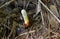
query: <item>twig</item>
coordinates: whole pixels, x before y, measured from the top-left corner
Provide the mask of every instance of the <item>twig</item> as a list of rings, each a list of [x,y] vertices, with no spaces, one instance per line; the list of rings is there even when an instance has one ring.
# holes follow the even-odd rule
[[[25,35],[29,33],[34,33],[36,31],[34,30],[32,31],[31,31],[23,33],[16,37],[14,38],[16,39],[20,36]]]
[[[13,26],[10,33],[7,38],[8,39],[9,39],[9,38],[13,32],[15,27],[15,23],[13,21]]]
[[[50,36],[53,37],[60,37],[60,34],[56,32],[51,32],[55,35]]]
[[[7,2],[1,6],[0,7],[1,8],[5,6],[5,5],[9,5],[10,3],[14,1],[15,0],[10,0],[12,1]]]
[[[42,10],[41,13],[42,23],[44,26],[44,20]]]
[[[26,10],[30,2],[30,0],[29,0],[26,6]]]
[[[44,3],[40,0],[39,1],[50,13],[51,14],[53,15],[56,20],[60,23],[60,21],[53,13]]]
[[[8,25],[3,24],[1,24],[5,26],[4,27],[8,28],[10,30],[11,30],[10,27],[6,26]]]
[[[39,2],[39,0],[37,4],[36,2],[37,7],[35,8],[37,9],[36,12],[36,14],[32,17],[34,18],[38,15],[41,10],[41,6]]]

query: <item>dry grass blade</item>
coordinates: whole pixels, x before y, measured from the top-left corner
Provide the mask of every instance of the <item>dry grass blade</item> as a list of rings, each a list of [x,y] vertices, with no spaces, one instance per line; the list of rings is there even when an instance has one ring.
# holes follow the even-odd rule
[[[10,27],[8,27],[8,26],[4,24],[4,27],[8,28],[10,30],[11,30]],[[3,25],[3,24],[2,23],[2,25]]]
[[[29,33],[34,33],[36,31],[34,30],[32,31],[31,31],[23,33],[16,37],[14,38],[16,39],[20,36],[25,35]]]
[[[13,26],[9,35],[8,35],[7,39],[9,39],[13,32],[16,26],[14,25],[17,23],[13,22]]]
[[[10,3],[14,1],[15,0],[10,0],[12,1],[7,2],[1,6],[0,7],[1,8],[5,6],[10,4]]]
[[[51,15],[53,15],[56,20],[60,23],[60,21],[53,13],[44,3],[40,0],[40,3],[49,11]]]

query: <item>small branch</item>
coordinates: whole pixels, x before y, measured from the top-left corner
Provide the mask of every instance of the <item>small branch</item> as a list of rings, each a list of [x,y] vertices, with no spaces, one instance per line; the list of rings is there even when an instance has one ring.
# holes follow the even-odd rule
[[[26,9],[27,9],[30,2],[30,0],[29,0],[27,4],[26,5]]]
[[[1,6],[0,7],[1,8],[5,6],[5,5],[9,5],[10,3],[14,1],[15,0],[10,0],[12,1],[7,2]]]
[[[8,28],[10,30],[11,30],[10,27],[6,26],[8,25],[3,24],[1,24],[5,26],[4,27]]]
[[[60,37],[60,34],[56,32],[51,32],[55,35],[50,36],[53,37]]]
[[[16,39],[20,36],[25,35],[29,33],[34,33],[36,31],[34,30],[32,31],[31,31],[23,33],[16,37],[14,38]]]
[[[51,14],[53,15],[56,20],[60,23],[60,21],[53,13],[44,3],[40,0],[39,1],[50,13]]]
[[[42,23],[44,26],[44,20],[42,10],[41,13]]]
[[[7,38],[8,39],[9,39],[13,32],[15,28],[15,23],[13,21],[13,26],[10,33]]]

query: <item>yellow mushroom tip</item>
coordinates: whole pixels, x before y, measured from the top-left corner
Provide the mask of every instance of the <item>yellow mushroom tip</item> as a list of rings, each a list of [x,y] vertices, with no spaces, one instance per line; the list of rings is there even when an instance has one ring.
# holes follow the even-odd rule
[[[30,25],[28,21],[26,24],[25,22],[25,27],[30,27],[28,26]]]

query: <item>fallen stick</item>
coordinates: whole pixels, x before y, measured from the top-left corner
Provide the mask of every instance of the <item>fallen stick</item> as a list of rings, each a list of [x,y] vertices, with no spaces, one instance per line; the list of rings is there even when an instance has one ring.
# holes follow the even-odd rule
[[[34,30],[32,31],[27,32],[20,34],[18,34],[20,35],[14,38],[16,39],[20,36],[25,35],[30,33],[34,33],[36,31]]]
[[[6,25],[2,23],[1,24],[5,26],[3,27],[9,28],[7,29],[11,30],[10,27],[9,27]]]
[[[53,13],[44,3],[40,0],[39,1],[50,13],[51,14],[53,15],[56,20],[60,23],[60,21]]]
[[[10,3],[14,1],[15,0],[10,0],[12,1],[7,2],[1,6],[0,7],[1,8],[5,6],[10,4]]]
[[[13,26],[10,33],[9,34],[7,38],[8,39],[10,39],[10,37],[12,34],[16,26],[15,27],[15,22],[13,20]]]

